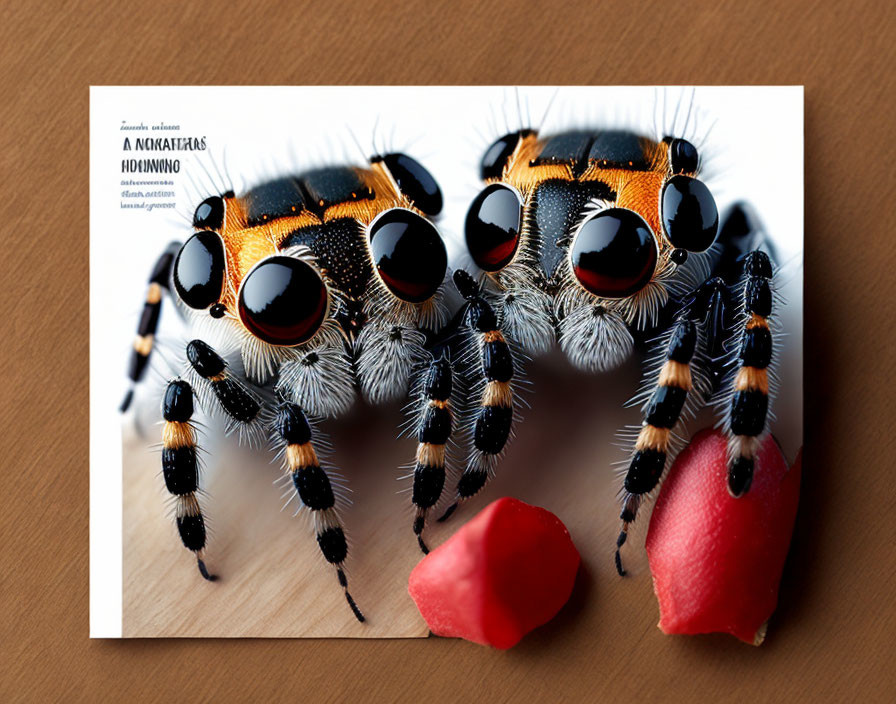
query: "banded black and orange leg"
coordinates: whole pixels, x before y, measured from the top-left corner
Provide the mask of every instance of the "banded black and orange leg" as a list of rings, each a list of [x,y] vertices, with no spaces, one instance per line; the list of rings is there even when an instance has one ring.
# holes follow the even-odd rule
[[[264,430],[260,417],[261,401],[228,367],[227,362],[210,346],[201,340],[195,339],[186,345],[186,355],[198,389],[200,403],[207,412],[211,411],[215,404],[224,412],[227,422],[227,434],[238,429],[241,441],[257,445],[261,442]]]
[[[450,517],[461,502],[473,496],[482,489],[494,471],[498,460],[510,436],[514,412],[514,396],[512,382],[514,375],[514,360],[509,346],[498,324],[498,319],[492,307],[482,294],[480,287],[465,270],[457,270],[454,274],[455,286],[467,302],[464,320],[475,336],[479,347],[480,372],[483,382],[473,427],[472,449],[467,465],[458,481],[455,500],[438,520],[443,521]]]
[[[279,405],[276,417],[276,434],[278,442],[284,446],[285,469],[291,478],[296,492],[303,505],[311,511],[318,545],[326,561],[335,567],[339,584],[343,588],[346,600],[358,621],[364,622],[365,618],[349,592],[344,567],[349,547],[336,508],[336,499],[330,478],[321,465],[312,443],[312,431],[306,417],[300,407],[293,403],[285,402]]]
[[[196,432],[191,421],[194,409],[194,386],[184,379],[176,379],[168,384],[163,403],[163,448],[162,455],[163,473],[168,491],[176,497],[176,517],[179,533],[185,546],[196,553],[198,568],[204,578],[213,581],[218,578],[209,573],[202,557],[207,535],[205,523],[197,496],[199,471],[197,451]],[[200,403],[208,412],[213,399],[228,417],[229,431],[238,425],[244,436],[246,428],[260,427],[260,401],[228,370],[225,360],[205,343],[198,339],[187,344],[186,355],[195,378]]]
[[[446,445],[451,435],[454,417],[450,401],[453,388],[452,368],[449,359],[444,355],[430,363],[422,389],[422,405],[417,423],[417,438],[418,442],[413,479],[412,500],[415,510],[413,529],[421,549],[426,554],[429,550],[422,537],[428,511],[436,505],[442,495],[446,474]]]
[[[206,580],[213,581],[218,577],[209,573],[202,558],[207,536],[205,523],[197,495],[199,487],[199,468],[197,452],[196,432],[192,422],[194,408],[193,391],[188,382],[177,378],[168,384],[163,401],[163,434],[162,465],[164,481],[168,492],[176,498],[176,523],[180,537],[185,547],[195,553],[199,571]]]
[[[695,308],[693,303],[681,310],[673,325],[662,352],[659,369],[649,374],[645,380],[647,396],[643,406],[644,420],[635,440],[631,458],[623,483],[621,519],[622,525],[616,544],[615,563],[619,575],[625,576],[620,551],[627,539],[629,527],[635,520],[641,503],[658,485],[664,473],[671,451],[674,431],[682,416],[689,398],[699,397],[708,391],[708,382],[703,381],[694,365],[699,341],[699,307]]]
[[[168,289],[173,263],[181,246],[181,242],[172,242],[156,262],[149,279],[146,298],[140,319],[128,369],[128,377],[131,383],[119,408],[122,413],[127,411],[132,401],[135,387],[143,377],[149,362],[154,343],[161,311],[163,292]]]
[[[772,279],[773,271],[771,260],[765,252],[757,250],[745,255],[742,288],[743,315],[736,334],[739,338],[738,368],[734,377],[725,427],[729,438],[728,455],[728,490],[733,497],[740,497],[749,490],[753,478],[754,458],[767,427],[769,408],[769,368],[772,362],[773,340],[769,319],[773,311]]]

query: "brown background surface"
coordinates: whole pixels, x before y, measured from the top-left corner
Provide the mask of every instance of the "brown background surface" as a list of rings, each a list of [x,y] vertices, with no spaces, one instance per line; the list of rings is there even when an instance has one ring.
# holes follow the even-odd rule
[[[811,3],[678,2],[635,9],[630,2],[497,4],[411,2],[356,6],[292,2],[241,10],[233,3],[152,3],[147,9],[103,3],[2,4],[0,147],[4,256],[0,265],[0,334],[4,483],[0,499],[0,700],[304,700],[531,699],[813,701],[882,701],[893,695],[894,677],[894,525],[892,408],[893,302],[893,176],[894,9],[891,2]],[[782,83],[806,85],[806,447],[801,508],[774,631],[762,649],[749,648],[724,637],[665,639],[655,629],[656,614],[647,580],[632,581],[617,613],[602,609],[601,591],[611,587],[584,579],[559,619],[504,654],[444,639],[379,641],[89,641],[88,636],[88,84],[469,83]]]

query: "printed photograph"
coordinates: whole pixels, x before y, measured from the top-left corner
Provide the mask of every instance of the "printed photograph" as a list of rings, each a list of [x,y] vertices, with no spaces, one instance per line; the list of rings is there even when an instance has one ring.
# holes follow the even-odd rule
[[[103,572],[90,589],[102,597],[94,634],[123,637],[244,637],[461,638],[504,649],[555,618],[574,629],[576,610],[599,594],[609,612],[655,610],[661,633],[724,633],[758,646],[775,627],[775,605],[797,511],[803,431],[803,90],[798,87],[345,87],[96,87],[91,89],[91,465],[92,523],[101,529],[90,555]]]

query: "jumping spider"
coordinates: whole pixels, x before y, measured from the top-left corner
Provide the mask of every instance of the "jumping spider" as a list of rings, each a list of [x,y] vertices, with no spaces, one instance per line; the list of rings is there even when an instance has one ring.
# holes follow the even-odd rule
[[[619,552],[643,499],[657,487],[673,452],[679,420],[715,395],[724,409],[724,425],[729,437],[728,489],[735,498],[750,490],[754,454],[767,427],[772,346],[773,279],[772,250],[744,205],[733,206],[720,226],[716,200],[699,178],[700,158],[692,142],[668,136],[656,140],[624,130],[571,131],[547,136],[527,128],[504,136],[489,146],[481,160],[480,176],[486,185],[468,208],[464,235],[470,257],[478,270],[477,281],[459,270],[454,277],[469,303],[473,325],[489,305],[489,339],[506,339],[531,355],[542,354],[557,343],[574,366],[589,373],[614,369],[631,354],[635,339],[655,338],[642,392],[633,399],[643,405],[644,421],[635,436],[622,491],[621,531],[617,540],[616,567],[624,575]],[[485,485],[510,434],[514,395],[510,385],[490,394],[474,426],[474,448],[445,517]],[[511,382],[512,361],[502,360],[496,382]],[[498,420],[490,410],[495,398],[505,413]],[[484,337],[484,360],[491,356]]]
[[[188,313],[194,336],[206,324],[239,347],[244,375],[236,371],[208,341],[199,337],[186,344],[184,372],[168,383],[163,402],[162,470],[167,490],[175,497],[177,529],[184,546],[195,553],[201,576],[213,581],[205,565],[206,527],[200,502],[194,400],[208,413],[219,413],[228,432],[237,431],[242,439],[253,443],[269,433],[283,457],[285,471],[302,503],[313,515],[317,542],[327,562],[333,565],[355,617],[365,620],[348,591],[344,565],[349,547],[337,511],[339,496],[314,447],[318,443],[308,419],[337,417],[351,408],[358,390],[374,405],[405,396],[422,362],[428,370],[418,413],[427,421],[421,432],[426,470],[435,477],[443,470],[444,446],[450,427],[451,368],[436,336],[446,319],[444,296],[448,261],[445,245],[432,220],[442,210],[442,194],[436,181],[422,165],[403,153],[391,153],[372,158],[365,167],[335,166],[277,178],[238,195],[232,191],[206,198],[195,210],[190,238],[169,247],[154,267],[128,374],[135,385],[147,369],[165,291]],[[124,411],[131,401],[133,386],[121,406]]]

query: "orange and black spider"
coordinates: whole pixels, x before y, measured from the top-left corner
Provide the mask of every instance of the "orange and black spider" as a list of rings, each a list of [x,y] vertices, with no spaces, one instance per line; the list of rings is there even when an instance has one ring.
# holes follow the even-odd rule
[[[736,497],[750,489],[754,454],[767,427],[772,335],[770,331],[773,269],[770,246],[743,205],[732,207],[720,229],[718,209],[709,188],[699,179],[700,159],[694,144],[679,138],[652,139],[626,130],[587,130],[545,135],[527,128],[501,137],[485,151],[479,173],[485,185],[468,210],[465,227],[466,247],[477,272],[455,271],[455,281],[468,300],[473,322],[485,300],[496,323],[482,339],[483,350],[491,339],[508,340],[534,356],[558,344],[573,365],[589,373],[614,369],[631,354],[636,339],[658,337],[647,365],[644,390],[635,399],[643,404],[644,420],[634,438],[622,493],[622,529],[617,541],[616,568],[624,574],[619,552],[643,498],[657,487],[674,449],[674,432],[683,413],[689,413],[720,389],[729,443],[728,489]],[[474,429],[474,446],[445,517],[485,486],[510,435],[514,406],[513,381],[498,388],[486,387]],[[492,357],[485,354],[483,372],[488,376]]]
[[[205,564],[206,527],[200,502],[194,402],[207,413],[220,416],[228,429],[251,443],[268,433],[282,453],[286,478],[314,519],[316,540],[327,562],[333,565],[355,617],[365,620],[349,593],[344,568],[348,546],[338,513],[339,494],[315,448],[319,443],[309,419],[339,416],[350,408],[358,391],[372,404],[402,398],[419,377],[419,394],[416,400],[420,469],[427,479],[414,492],[422,501],[444,482],[444,448],[451,431],[452,367],[437,335],[449,315],[443,300],[448,266],[446,248],[432,219],[442,210],[442,194],[436,181],[422,165],[403,153],[374,157],[365,167],[334,166],[286,176],[260,184],[241,195],[230,191],[207,198],[195,210],[190,238],[169,248],[153,271],[131,363],[129,378],[135,385],[147,369],[165,290],[204,334],[186,344],[183,374],[169,382],[164,396],[162,468],[166,487],[176,500],[176,524],[183,544],[195,554],[202,577],[213,580]],[[212,339],[240,348],[239,360],[229,362]],[[132,386],[121,409],[126,410],[134,393]]]

